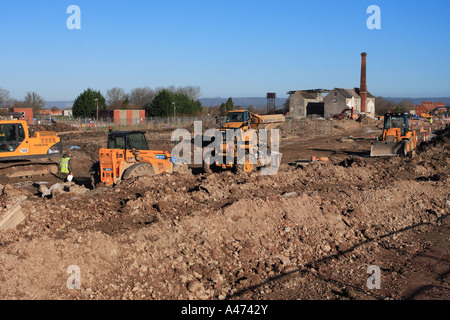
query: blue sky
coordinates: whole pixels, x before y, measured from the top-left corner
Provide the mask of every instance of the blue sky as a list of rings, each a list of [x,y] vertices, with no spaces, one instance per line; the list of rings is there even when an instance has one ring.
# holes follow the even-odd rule
[[[120,87],[128,91],[137,87],[155,87],[193,85],[200,86],[203,97],[264,97],[267,92],[276,92],[278,97],[286,97],[286,91],[312,88],[359,87],[360,75],[360,52],[367,52],[367,83],[369,91],[378,96],[415,97],[437,97],[450,96],[450,0],[370,0],[172,0],[0,0],[0,87],[8,90],[13,98],[22,99],[28,91],[35,91],[48,100],[72,100],[88,86],[105,94],[111,87]],[[368,5],[378,5],[381,11],[381,30],[369,30],[365,24],[370,15],[366,12]],[[71,15],[66,12],[69,5],[78,5],[81,11],[81,30],[69,30],[65,22]]]

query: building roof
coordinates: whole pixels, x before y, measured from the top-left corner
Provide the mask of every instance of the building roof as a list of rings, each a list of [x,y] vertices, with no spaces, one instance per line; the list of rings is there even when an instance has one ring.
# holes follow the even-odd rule
[[[298,91],[293,91],[287,92],[292,95],[293,94],[300,94],[303,98],[308,99],[313,99],[311,100],[317,99],[317,93],[309,92],[305,90],[296,90]]]
[[[335,90],[345,97],[346,98],[350,98],[354,97],[357,98],[360,96],[354,91],[356,90],[351,89],[337,88],[333,89]]]
[[[368,90],[367,92],[367,98],[375,98],[375,96],[373,96]],[[354,90],[359,96],[360,89],[358,88],[354,88]]]
[[[317,93],[327,93],[331,91],[332,90],[326,89],[301,89],[303,90],[298,90],[288,91],[287,94],[293,94],[300,91],[302,92]]]
[[[435,109],[435,108],[444,107],[445,107],[445,103],[439,102],[434,103],[429,101],[424,101],[419,105],[415,106],[415,109],[421,108],[426,110],[427,111],[431,111]]]

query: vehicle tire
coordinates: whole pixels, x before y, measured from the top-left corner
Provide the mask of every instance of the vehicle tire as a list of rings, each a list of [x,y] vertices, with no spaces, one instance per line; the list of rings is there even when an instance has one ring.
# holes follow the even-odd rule
[[[213,166],[209,164],[205,161],[203,161],[203,168],[204,172],[208,174],[212,173],[212,169],[211,166]]]
[[[212,168],[214,164],[209,164],[207,160],[206,162],[204,158],[202,162],[203,169],[205,173],[209,174],[213,172]],[[207,148],[203,148],[202,153],[203,156],[205,153],[205,149]],[[211,154],[212,157],[214,157],[214,151],[212,151]],[[212,159],[207,159],[210,160]]]
[[[91,174],[90,183],[91,188],[93,189],[97,188],[96,187],[100,182],[100,175],[99,177],[98,173],[93,173],[95,174]]]
[[[245,157],[245,162],[242,164],[236,163],[235,166],[235,172],[240,173],[244,172],[245,173],[249,173],[255,171],[256,171],[257,165],[257,164],[256,160],[254,156],[249,154],[246,154]]]
[[[138,163],[133,165],[127,169],[125,171],[123,174],[122,179],[125,180],[131,179],[144,176],[151,176],[155,175],[155,172],[152,165],[149,163]]]
[[[100,166],[99,162],[97,162],[93,164],[90,169],[89,172],[91,175],[90,182],[92,190],[93,189],[95,189],[97,185],[101,182],[100,173]]]
[[[409,154],[409,149],[410,149],[409,145],[409,141],[405,141],[403,145],[403,155],[406,156]]]

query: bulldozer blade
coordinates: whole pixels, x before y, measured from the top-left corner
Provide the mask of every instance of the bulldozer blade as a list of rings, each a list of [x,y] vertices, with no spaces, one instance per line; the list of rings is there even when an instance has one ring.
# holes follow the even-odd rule
[[[403,155],[404,153],[404,143],[402,142],[379,142],[372,145],[370,155],[371,157],[390,156],[394,156]]]

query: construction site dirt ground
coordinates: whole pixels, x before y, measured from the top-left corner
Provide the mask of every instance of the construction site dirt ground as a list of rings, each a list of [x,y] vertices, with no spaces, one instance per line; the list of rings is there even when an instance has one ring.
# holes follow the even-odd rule
[[[0,231],[0,299],[98,299],[171,300],[175,299],[224,300],[296,300],[449,299],[449,215],[450,210],[449,165],[450,131],[435,127],[435,137],[429,142],[420,143],[416,157],[369,158],[370,146],[381,132],[379,121],[362,123],[344,120],[334,122],[332,135],[312,136],[306,129],[292,125],[281,129],[281,165],[276,175],[238,174],[228,171],[206,174],[196,165],[191,171],[140,178],[123,182],[113,187],[88,188],[90,166],[97,160],[99,148],[106,146],[106,132],[84,132],[61,133],[64,146],[72,149],[75,183],[48,197],[42,197],[38,190],[40,185],[49,188],[60,181],[56,176],[1,181],[0,215],[18,203],[26,219],[14,228]],[[151,149],[172,150],[171,129],[149,131],[147,136]],[[328,157],[329,161],[305,162],[313,156]]]

